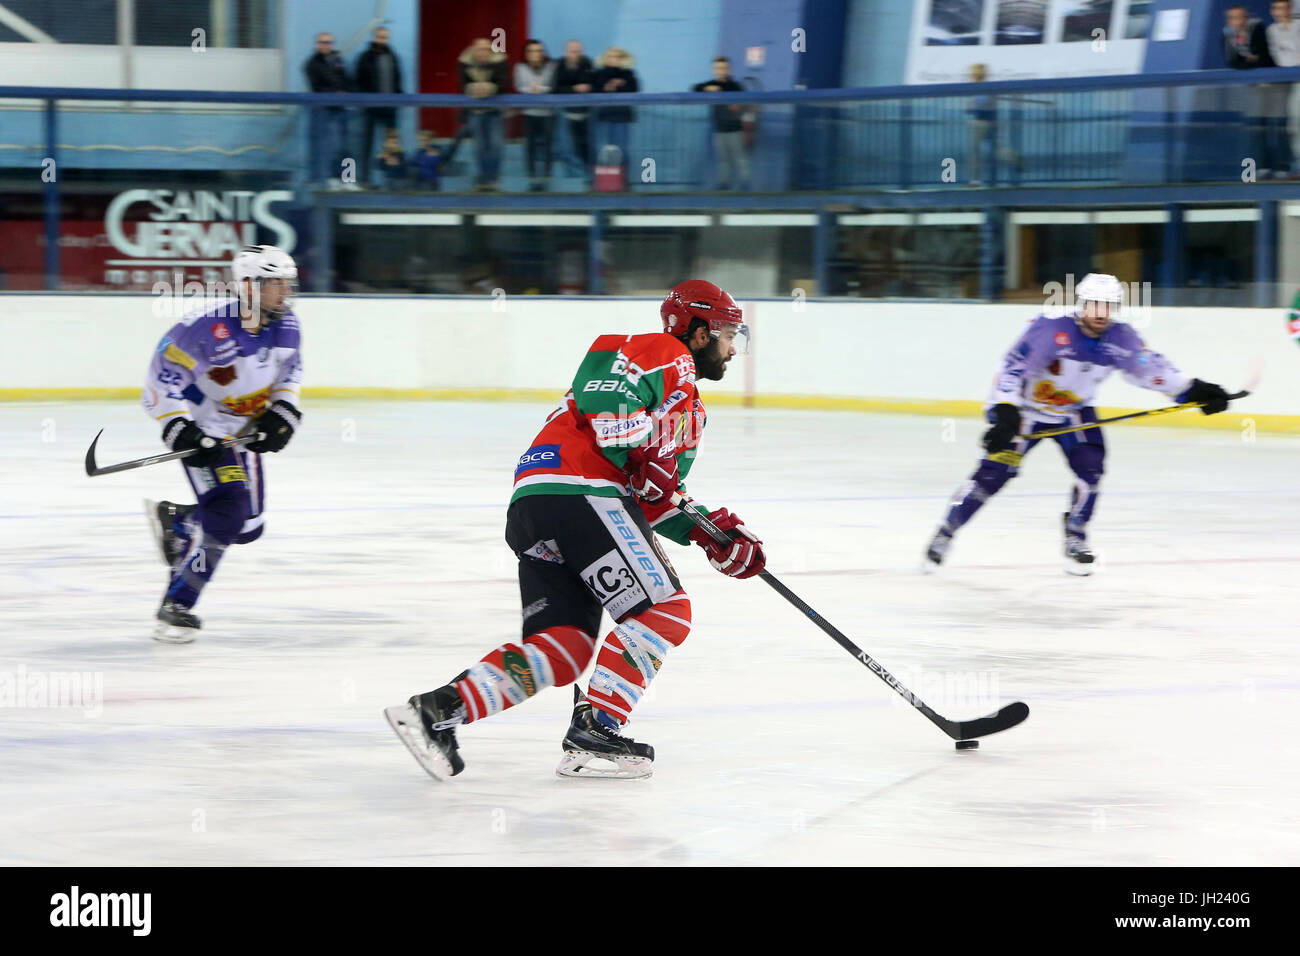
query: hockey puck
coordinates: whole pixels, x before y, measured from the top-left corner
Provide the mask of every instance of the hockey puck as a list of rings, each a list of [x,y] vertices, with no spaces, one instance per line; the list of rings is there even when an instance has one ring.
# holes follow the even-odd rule
[[[956,741],[955,746],[958,751],[977,749],[979,746],[979,741],[974,739],[969,740],[962,740]]]

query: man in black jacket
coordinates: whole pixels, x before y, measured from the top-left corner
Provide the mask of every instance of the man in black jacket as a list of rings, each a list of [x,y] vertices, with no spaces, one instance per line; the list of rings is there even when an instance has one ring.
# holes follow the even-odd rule
[[[590,59],[584,55],[582,44],[576,40],[570,40],[565,45],[563,58],[558,63],[555,78],[554,92],[558,94],[591,93],[594,71]],[[591,161],[589,123],[589,110],[580,106],[563,110],[574,154],[583,175],[588,174]]]
[[[713,107],[714,149],[717,166],[717,188],[721,190],[736,188],[749,188],[749,167],[744,145],[744,138],[740,104],[720,104]],[[717,56],[712,63],[713,79],[693,86],[692,92],[744,92],[744,87],[730,76],[730,62],[727,57]]]
[[[371,45],[358,58],[355,73],[357,91],[364,93],[403,93],[400,65],[396,55],[389,46],[389,31],[382,26],[373,31]],[[360,178],[363,184],[368,184],[376,127],[385,138],[389,129],[395,128],[397,123],[397,108],[387,107],[373,107],[365,110],[364,134],[360,156]]]
[[[332,178],[340,178],[347,138],[347,119],[345,109],[340,106],[314,106],[309,109],[310,155],[312,178],[326,186]],[[349,91],[351,87],[344,60],[334,47],[332,34],[320,33],[316,37],[314,54],[305,63],[303,68],[312,93],[341,93]]]

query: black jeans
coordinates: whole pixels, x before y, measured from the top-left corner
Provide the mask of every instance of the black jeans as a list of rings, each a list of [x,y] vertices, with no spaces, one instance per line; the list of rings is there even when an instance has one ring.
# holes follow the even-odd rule
[[[530,179],[535,180],[550,178],[554,125],[554,115],[541,116],[524,114],[527,172]]]

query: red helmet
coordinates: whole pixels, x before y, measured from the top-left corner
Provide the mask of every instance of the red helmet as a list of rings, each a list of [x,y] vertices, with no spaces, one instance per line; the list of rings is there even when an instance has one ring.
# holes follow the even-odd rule
[[[693,279],[678,283],[666,297],[661,306],[661,315],[666,333],[679,338],[686,337],[693,317],[708,323],[712,336],[717,337],[725,330],[729,330],[736,336],[737,352],[744,352],[748,338],[748,329],[743,320],[743,312],[731,295],[714,284],[705,280]]]

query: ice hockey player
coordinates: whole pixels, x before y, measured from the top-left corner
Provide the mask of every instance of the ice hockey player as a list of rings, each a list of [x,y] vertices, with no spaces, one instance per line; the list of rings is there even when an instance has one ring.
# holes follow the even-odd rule
[[[1097,388],[1117,368],[1134,385],[1158,391],[1180,402],[1201,402],[1204,415],[1225,411],[1229,396],[1219,385],[1188,377],[1163,356],[1147,348],[1133,327],[1111,317],[1122,301],[1123,287],[1113,275],[1087,274],[1075,289],[1077,307],[1072,314],[1038,316],[1005,355],[985,411],[991,426],[981,440],[987,453],[970,479],[959,488],[923,559],[923,570],[932,571],[943,562],[955,533],[1010,479],[1017,475],[1020,459],[1038,443],[1035,432],[1098,421],[1092,402]],[[1086,528],[1094,510],[1104,469],[1105,447],[1101,428],[1090,428],[1054,437],[1075,476],[1069,511],[1063,515],[1065,570],[1074,575],[1091,575],[1095,557],[1087,542]]]
[[[575,682],[595,653],[603,608],[616,623],[601,648],[585,695],[575,686],[575,705],[557,773],[563,776],[646,777],[653,771],[654,749],[619,733],[671,650],[685,640],[691,627],[691,605],[672,567],[660,550],[655,533],[684,545],[693,542],[704,548],[714,568],[737,579],[756,575],[766,564],[761,542],[726,508],[709,513],[714,523],[734,536],[732,544],[716,545],[667,500],[689,473],[706,419],[695,379],[722,380],[731,357],[745,350],[749,334],[734,298],[710,282],[694,279],[677,285],[661,303],[662,333],[601,335],[589,348],[562,403],[518,461],[505,529],[506,542],[518,557],[523,639],[499,646],[447,684],[385,711],[394,730],[429,773],[440,780],[462,772],[455,727],[498,714],[549,687]]]
[[[231,262],[238,295],[205,305],[172,327],[156,346],[141,399],[145,410],[162,424],[162,441],[171,451],[196,450],[180,463],[198,499],[194,505],[146,501],[146,513],[170,577],[157,616],[155,639],[168,643],[193,642],[201,625],[192,610],[230,545],[254,542],[263,532],[265,487],[261,454],[282,451],[300,424],[301,353],[299,324],[291,306],[298,276],[294,259],[276,246],[258,245],[243,248]],[[257,440],[241,447],[226,448],[218,443],[224,439],[257,432]]]

